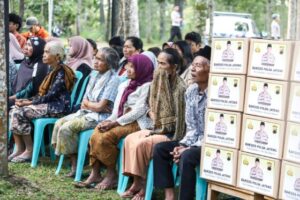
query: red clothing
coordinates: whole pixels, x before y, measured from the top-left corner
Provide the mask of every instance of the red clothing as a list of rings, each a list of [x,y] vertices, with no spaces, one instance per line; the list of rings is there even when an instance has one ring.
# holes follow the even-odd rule
[[[21,48],[23,48],[26,42],[26,38],[16,31],[14,34],[14,35],[19,43]]]
[[[49,37],[49,36],[48,32],[42,27],[40,27],[40,30],[35,34],[31,33],[33,32],[28,32],[22,33],[22,37],[23,35],[26,39],[26,40],[31,37],[36,37],[34,36],[39,37],[45,40]]]

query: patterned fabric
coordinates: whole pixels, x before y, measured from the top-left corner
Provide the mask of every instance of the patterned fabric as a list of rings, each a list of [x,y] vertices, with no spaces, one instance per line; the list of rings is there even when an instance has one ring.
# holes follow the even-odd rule
[[[197,84],[192,84],[187,90],[185,95],[186,109],[185,113],[186,129],[186,134],[184,138],[180,141],[180,144],[187,146],[201,146],[204,135],[205,112],[206,108],[207,100],[207,90],[202,94],[199,93],[199,88]]]
[[[78,147],[78,137],[79,137],[78,133],[85,130],[91,129],[96,127],[98,122],[89,120],[83,115],[76,116],[75,117],[76,113],[69,115],[58,120],[55,124],[53,131],[52,139],[51,143],[56,145],[55,154],[58,155],[65,154],[63,155],[73,154],[77,153]]]
[[[71,101],[70,92],[67,90],[65,82],[65,71],[61,68],[56,75],[56,76],[47,93],[43,96],[38,96],[33,98],[32,102],[34,105],[41,104],[45,104],[45,102],[48,106],[48,112],[57,114],[61,113],[65,114],[69,112],[70,112]]]
[[[174,81],[170,81],[169,75],[165,70],[161,69],[157,69],[154,75],[154,79],[151,85],[150,96],[150,106],[151,110],[154,114],[155,121],[154,122],[154,128],[151,132],[151,134],[164,134],[175,133],[174,139],[177,140],[181,139],[184,133],[184,126],[185,128],[184,119],[184,99],[185,85],[182,80],[178,75],[174,76]]]
[[[32,130],[31,120],[34,119],[44,117],[48,117],[50,116],[49,112],[48,114],[47,104],[41,104],[37,105],[33,105],[22,107],[15,107],[10,111],[11,121],[11,125],[10,127],[11,131],[15,134],[22,135],[30,135],[30,134]],[[51,115],[52,116],[54,117],[56,115]]]
[[[147,100],[151,83],[149,82],[144,84],[136,89],[135,92],[131,93],[128,97],[127,101],[124,105],[124,110],[126,111],[130,111],[118,118],[117,116],[119,105],[123,92],[128,85],[129,84],[129,80],[126,81],[122,83],[121,83],[118,89],[118,93],[115,102],[113,110],[111,116],[106,120],[117,121],[121,126],[131,123],[135,121],[137,121],[140,128],[141,129],[147,129],[152,127],[152,121],[147,115],[148,106],[147,105]]]

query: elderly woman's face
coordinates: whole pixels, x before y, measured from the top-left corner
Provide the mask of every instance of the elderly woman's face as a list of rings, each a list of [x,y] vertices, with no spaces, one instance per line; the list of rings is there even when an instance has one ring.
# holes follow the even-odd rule
[[[51,65],[57,64],[59,60],[58,56],[56,55],[54,55],[50,54],[50,47],[47,43],[44,49],[43,59],[43,63]]]
[[[100,50],[96,55],[94,59],[94,68],[95,70],[100,72],[101,73],[102,73],[106,72],[109,68],[105,60],[104,55]]]
[[[133,55],[138,54],[139,54],[139,50],[136,49],[133,45],[131,41],[132,40],[126,40],[123,48],[124,57],[127,58],[128,58]]]
[[[33,48],[30,40],[26,40],[28,41],[26,42],[23,50],[25,55],[25,56],[30,57],[32,56],[33,52]]]
[[[168,54],[167,54],[163,52],[161,53],[160,53],[157,59],[158,65],[159,68],[162,69],[166,70],[169,74],[174,74],[172,73],[176,72],[176,67],[171,65],[168,60]]]

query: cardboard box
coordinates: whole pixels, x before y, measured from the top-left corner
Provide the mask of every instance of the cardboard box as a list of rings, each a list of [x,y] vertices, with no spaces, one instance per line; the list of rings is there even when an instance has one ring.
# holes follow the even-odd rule
[[[218,110],[207,109],[206,111],[205,134],[204,132],[205,143],[228,147],[238,149],[240,141],[239,142],[240,137],[241,123],[241,113],[237,112],[230,112],[226,111]]]
[[[283,141],[285,130],[285,123],[282,121],[269,119],[267,118],[263,118],[247,115],[243,115],[243,119],[241,147],[242,151],[256,154],[273,158],[280,159],[282,158]]]
[[[233,149],[225,148],[206,144],[202,146],[200,174],[201,177],[207,179],[235,186],[236,182],[237,157],[237,150]]]
[[[290,200],[299,200],[300,198],[300,165],[296,165],[296,164],[284,161],[282,162],[281,173],[280,186],[279,195],[279,199]]]
[[[300,124],[299,124],[288,122],[287,124],[285,136],[287,138],[285,139],[284,152],[283,159],[290,161],[295,162],[300,164]]]
[[[287,117],[288,121],[290,121],[300,123],[300,83],[291,83],[290,89],[291,88],[289,95],[290,96],[289,101],[288,115]]]
[[[282,120],[285,120],[286,113],[287,93],[287,82],[281,81],[277,81],[262,79],[257,79],[248,77],[247,81],[245,101],[245,105],[244,112],[247,114],[254,115]]]
[[[248,57],[249,45],[249,39],[245,39],[239,38],[240,39],[224,38],[214,38],[212,42],[212,52],[211,61],[212,59],[211,66],[211,72],[216,73],[240,74],[246,74],[247,72]]]
[[[257,155],[247,153],[243,152],[239,152],[238,171],[237,186],[244,189],[272,197],[277,198],[278,193],[279,179],[280,165],[280,161],[278,160],[268,158]]]
[[[250,43],[249,61],[248,70],[248,76],[267,78],[269,79],[288,80],[289,78],[289,74],[291,66],[291,62],[292,58],[291,58],[293,47],[293,42],[289,41],[278,41],[264,40],[252,39]]]
[[[293,58],[293,62],[291,74],[291,81],[300,82],[300,55],[299,57],[300,53],[300,41],[296,41],[298,42],[295,42],[294,54]]]
[[[210,74],[209,80],[208,93],[208,108],[213,108],[225,110],[236,111],[243,111],[244,99],[245,80],[245,76],[241,75],[226,75],[214,74]]]

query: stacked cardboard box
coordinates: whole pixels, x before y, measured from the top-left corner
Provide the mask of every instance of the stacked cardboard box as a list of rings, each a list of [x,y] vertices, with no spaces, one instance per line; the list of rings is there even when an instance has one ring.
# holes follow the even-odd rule
[[[300,199],[300,59],[299,55],[300,51],[300,42],[296,42],[295,45],[294,56],[294,60],[291,75],[290,95],[289,99],[287,119],[287,123],[285,137],[285,141],[283,158],[281,170],[281,177],[279,195],[279,199],[287,199],[296,200]]]
[[[239,153],[237,186],[246,189],[265,195],[277,198],[278,194],[281,161],[282,157],[286,122],[288,89],[288,84],[291,65],[291,53],[293,49],[293,43],[285,41],[255,40],[251,40],[250,46],[249,57],[245,102],[242,131],[241,150]]]
[[[247,69],[249,43],[249,39],[214,39],[212,46],[211,73],[209,78],[208,97],[206,117],[205,130],[205,143],[202,148],[200,173],[203,178],[224,183],[236,186],[236,178],[238,151],[240,144],[241,121],[244,103],[245,85],[245,76]]]

